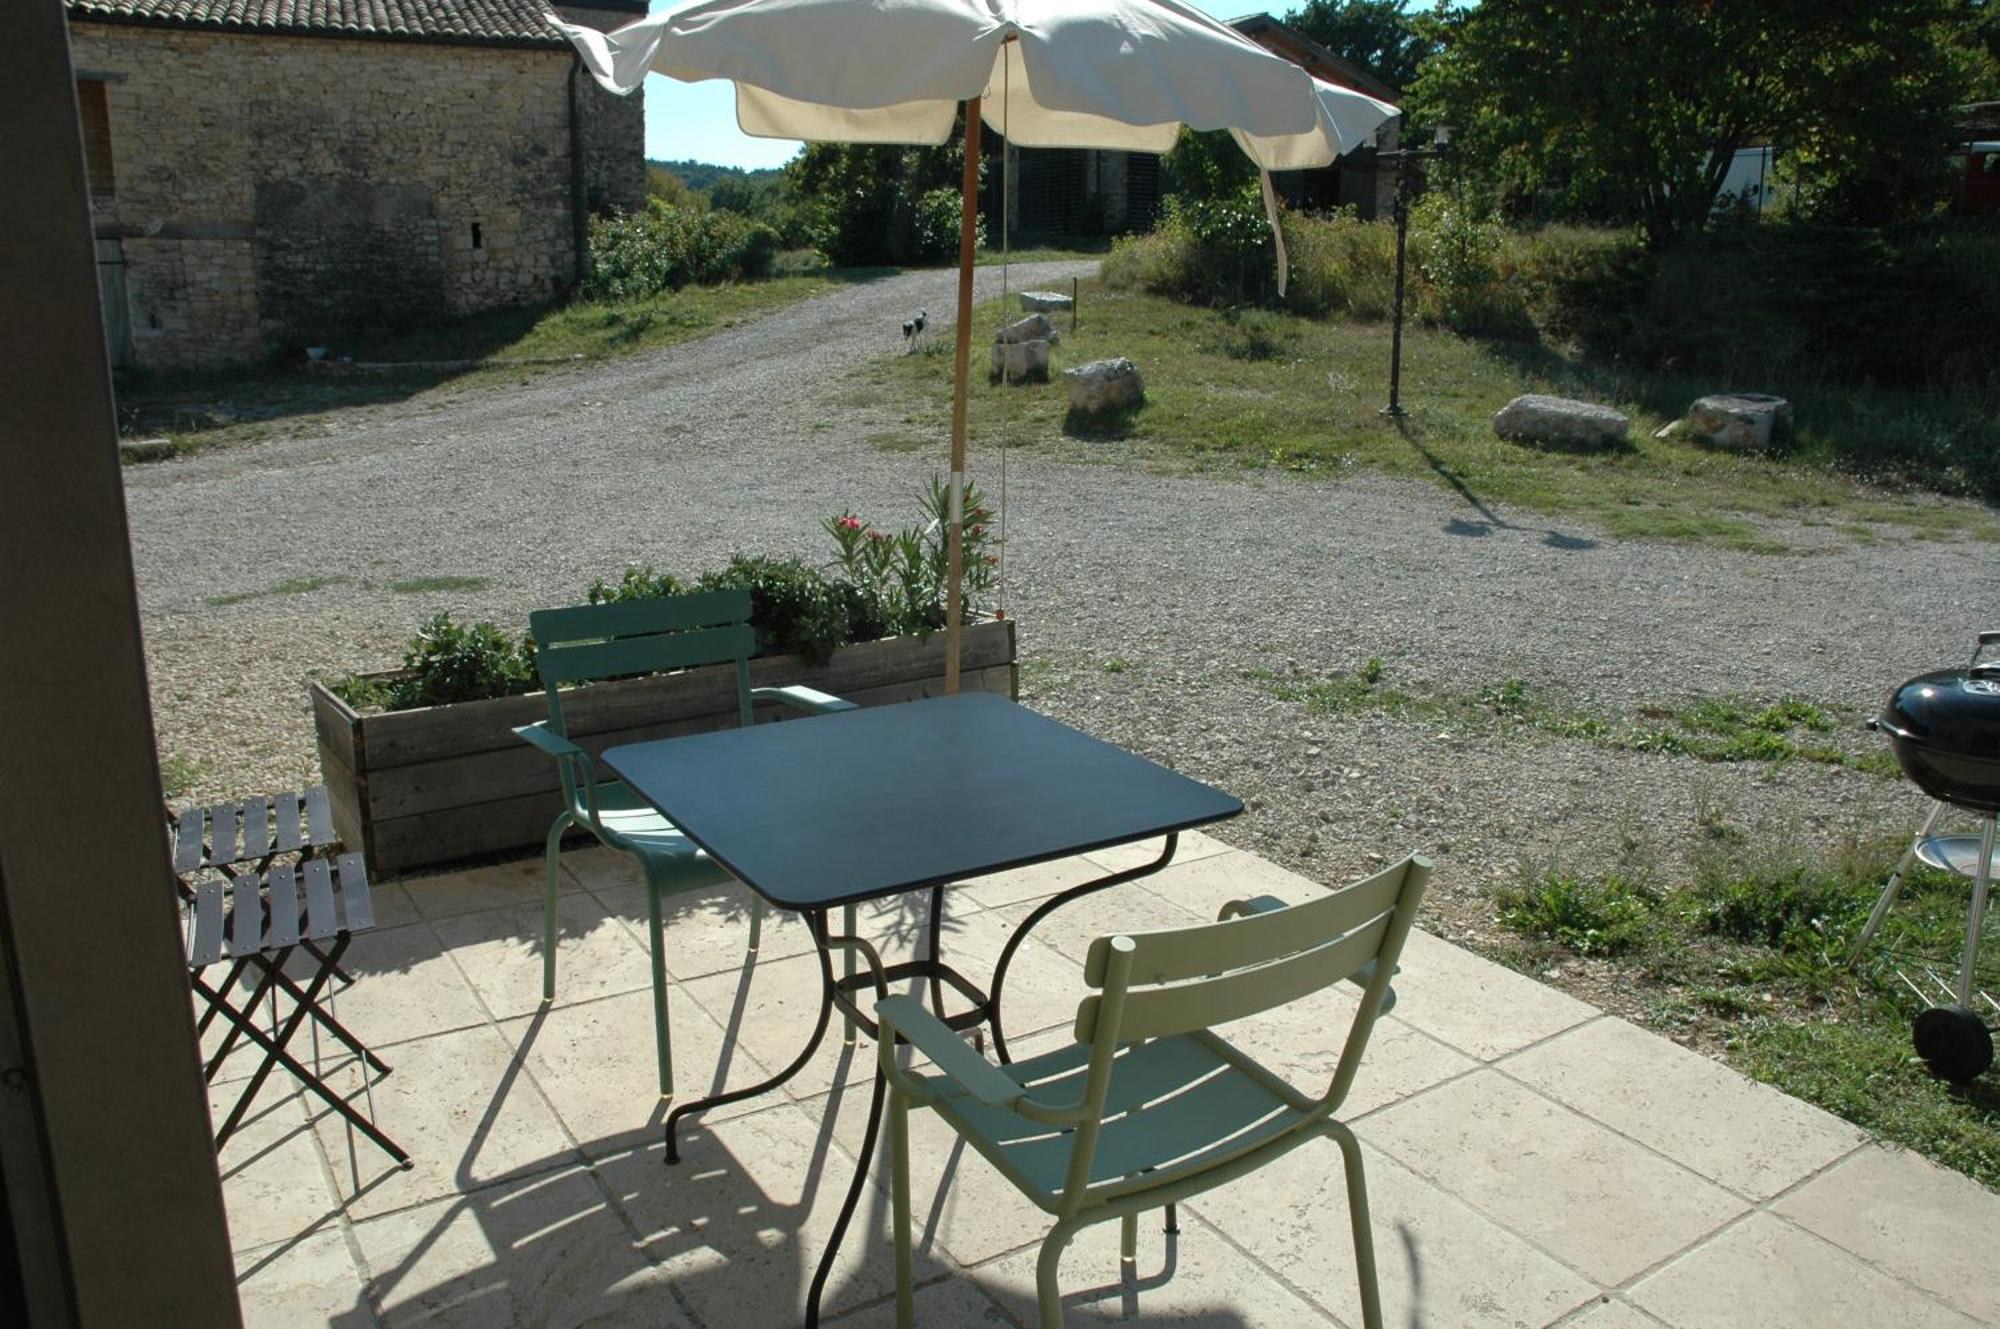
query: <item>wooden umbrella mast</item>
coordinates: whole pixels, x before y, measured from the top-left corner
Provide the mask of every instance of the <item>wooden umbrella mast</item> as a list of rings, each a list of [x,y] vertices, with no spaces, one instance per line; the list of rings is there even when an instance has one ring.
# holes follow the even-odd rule
[[[974,266],[976,250],[981,118],[981,99],[975,96],[965,103],[964,155],[957,322],[955,332],[955,357],[948,518],[948,578],[945,677],[945,692],[950,695],[959,691],[964,569],[963,525]]]

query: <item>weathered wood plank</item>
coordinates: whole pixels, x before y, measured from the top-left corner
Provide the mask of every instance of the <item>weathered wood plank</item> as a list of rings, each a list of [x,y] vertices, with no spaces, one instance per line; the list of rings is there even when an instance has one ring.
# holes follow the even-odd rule
[[[508,749],[518,743],[510,729],[547,717],[547,698],[538,694],[361,717],[366,770],[373,771],[429,759],[445,744],[459,751]],[[675,675],[591,685],[564,696],[565,721],[572,736],[610,731],[733,709],[736,700],[733,664],[692,669]],[[767,657],[750,662],[753,687],[806,683],[839,696],[911,677],[943,673],[944,635],[938,632],[927,639],[901,638],[842,647],[825,667],[809,666],[795,656]],[[1013,622],[980,623],[965,634],[961,668],[970,671],[1013,658]]]
[[[368,825],[364,815],[362,800],[366,797],[365,782],[341,758],[339,753],[322,740],[318,749],[321,772],[328,795],[336,839],[345,846],[364,853],[372,863],[372,850],[365,842]]]
[[[346,768],[355,769],[356,728],[359,718],[357,714],[316,679],[308,679],[308,696],[313,711],[315,728],[322,747],[331,747]]]

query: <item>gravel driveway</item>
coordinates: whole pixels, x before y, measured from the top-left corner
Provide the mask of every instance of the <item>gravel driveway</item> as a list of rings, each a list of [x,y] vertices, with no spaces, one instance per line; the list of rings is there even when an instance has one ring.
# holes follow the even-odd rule
[[[1448,933],[1480,925],[1484,889],[1522,858],[1600,859],[1625,841],[1685,844],[1700,812],[1725,815],[1751,835],[1828,837],[1908,824],[1920,801],[1904,783],[1820,766],[1710,765],[1521,733],[1502,742],[1380,713],[1322,716],[1276,698],[1254,672],[1329,674],[1381,656],[1391,677],[1466,692],[1513,675],[1548,693],[1619,711],[1700,694],[1798,695],[1865,709],[1898,679],[1965,655],[1973,628],[2000,625],[1992,544],[1891,542],[1804,557],[1737,554],[1693,546],[1612,542],[1571,523],[1485,508],[1444,490],[1365,474],[1329,483],[1282,475],[1168,476],[1019,454],[1010,463],[1010,606],[1020,622],[1027,697],[1044,710],[1243,795],[1253,810],[1221,835],[1326,880],[1415,846],[1438,857],[1433,919]],[[520,626],[530,606],[573,601],[592,578],[634,560],[685,571],[714,565],[736,550],[826,555],[820,517],[850,507],[886,524],[907,519],[934,460],[869,444],[897,418],[855,412],[850,368],[901,349],[900,321],[923,305],[947,336],[952,274],[928,271],[855,286],[696,343],[522,383],[454,388],[339,418],[333,431],[129,470],[131,520],[163,750],[197,762],[202,792],[243,791],[309,779],[314,761],[301,677],[392,664],[417,619],[439,607]],[[389,582],[439,574],[490,578],[478,592],[395,594]],[[213,606],[208,599],[307,578],[341,578],[319,589]],[[1090,265],[1017,266],[1016,287],[1064,279]],[[996,456],[975,438],[975,478],[997,494]],[[981,270],[981,294],[998,293],[999,271]]]

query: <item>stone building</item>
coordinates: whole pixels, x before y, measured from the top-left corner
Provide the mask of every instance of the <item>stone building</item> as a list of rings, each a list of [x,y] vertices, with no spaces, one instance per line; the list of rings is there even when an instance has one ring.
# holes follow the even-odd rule
[[[543,0],[66,0],[112,361],[152,369],[204,368],[262,360],[317,345],[339,349],[366,332],[557,298],[580,276],[588,214],[644,204],[642,100],[609,96],[578,68],[571,46],[549,25]],[[571,21],[609,29],[644,14],[646,0],[591,0],[559,11]]]
[[[1161,197],[1160,157],[1148,153],[1078,149],[1007,149],[1014,177],[1009,222],[1014,231],[1039,234],[1102,234],[1149,229],[1157,215]],[[1401,122],[1392,120],[1377,133],[1377,143],[1357,147],[1326,169],[1274,173],[1273,187],[1291,206],[1312,211],[1351,205],[1364,220],[1389,215],[1396,187],[1393,172],[1377,169],[1377,151],[1395,148]],[[1313,77],[1400,106],[1401,92],[1374,75],[1265,13],[1230,20],[1230,26],[1265,49],[1306,69]],[[997,216],[988,225],[997,233]]]

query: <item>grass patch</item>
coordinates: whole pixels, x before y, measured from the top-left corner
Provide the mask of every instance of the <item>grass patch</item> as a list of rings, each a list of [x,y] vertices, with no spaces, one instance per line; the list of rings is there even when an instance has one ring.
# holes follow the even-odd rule
[[[389,587],[392,592],[403,594],[419,594],[452,591],[477,591],[486,589],[490,584],[490,579],[478,576],[441,575],[416,578],[392,582]]]
[[[1919,961],[1954,974],[1970,885],[1961,878],[1920,868],[1911,875],[1877,942],[1850,968],[1855,940],[1902,846],[1891,842],[1844,844],[1827,853],[1798,846],[1711,842],[1696,853],[1693,871],[1664,891],[1650,891],[1626,869],[1596,877],[1545,870],[1496,895],[1499,920],[1524,938],[1515,961],[1538,968],[1552,947],[1614,963],[1619,984],[1652,1023],[1717,1047],[1736,1068],[1991,1186],[2000,1185],[2000,1091],[1990,1074],[1961,1089],[1932,1076],[1910,1046],[1910,1023],[1924,1005],[1897,977],[1895,968]]]
[[[275,596],[306,594],[331,586],[346,584],[352,579],[339,575],[285,579],[261,589],[221,594],[205,597],[204,603],[212,607],[222,607]]]
[[[1093,441],[1087,456],[1122,455],[1172,469],[1257,468],[1335,476],[1359,467],[1425,480],[1460,494],[1470,510],[1460,535],[1507,525],[1495,505],[1584,520],[1617,537],[1689,542],[1765,554],[1822,546],[1848,526],[1875,538],[2000,539],[2000,521],[1990,509],[1870,488],[1842,472],[1878,450],[1904,452],[1911,434],[1949,436],[1955,449],[2000,450],[2000,422],[1965,400],[1882,388],[1819,386],[1797,400],[1798,435],[1787,454],[1776,459],[1739,456],[1652,434],[1714,384],[1713,379],[1606,370],[1534,346],[1469,338],[1430,328],[1405,328],[1403,390],[1410,417],[1399,427],[1378,414],[1386,398],[1389,328],[1382,323],[1316,320],[1278,311],[1204,309],[1085,281],[1074,333],[1063,318],[1055,369],[1122,354],[1138,362],[1147,384],[1146,405],[1106,429],[1067,419],[1062,384],[1003,387],[974,374],[970,407],[974,432],[990,442],[1007,427],[1014,442],[1087,455],[1072,436],[1116,441],[1113,451]],[[1506,400],[1529,390],[1606,401],[1633,416],[1632,446],[1620,452],[1583,454],[1536,450],[1495,438],[1489,418]],[[940,327],[933,354],[884,357],[867,367],[852,394],[856,405],[890,405],[940,435],[948,424],[952,382],[948,327]],[[1019,311],[993,301],[977,311],[975,328],[988,330]],[[1774,518],[1810,524],[1813,533],[1795,538],[1766,528]]]
[[[207,765],[199,759],[191,758],[172,752],[162,752],[158,758],[159,770],[164,795],[169,801],[184,798],[202,777]]]
[[[1861,730],[1834,709],[1796,697],[1772,701],[1732,697],[1704,697],[1677,703],[1644,705],[1632,716],[1574,708],[1548,701],[1523,679],[1506,678],[1467,694],[1446,693],[1421,682],[1390,682],[1380,657],[1372,657],[1356,670],[1323,678],[1282,674],[1259,668],[1245,671],[1245,677],[1264,686],[1274,697],[1332,715],[1370,711],[1448,724],[1479,735],[1525,730],[1613,750],[1685,756],[1716,763],[1805,761],[1889,777],[1899,774],[1893,757],[1862,738]]]

